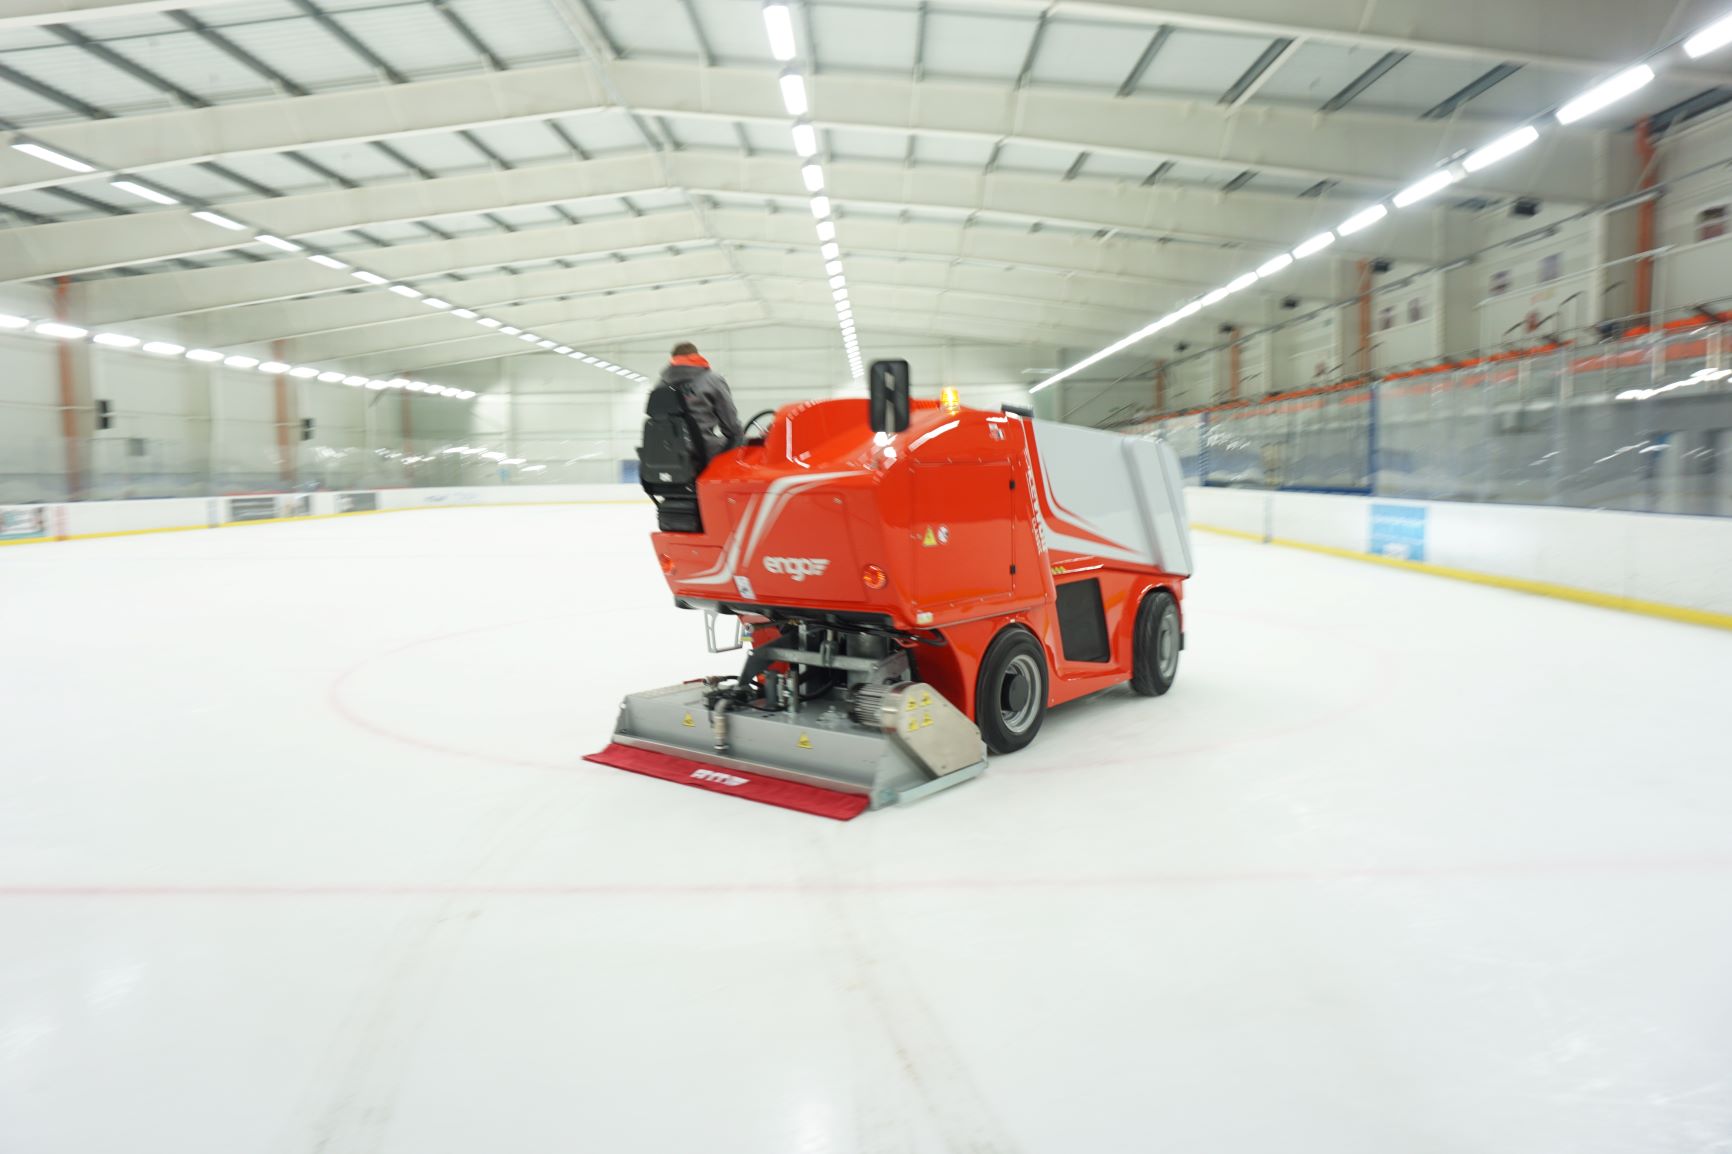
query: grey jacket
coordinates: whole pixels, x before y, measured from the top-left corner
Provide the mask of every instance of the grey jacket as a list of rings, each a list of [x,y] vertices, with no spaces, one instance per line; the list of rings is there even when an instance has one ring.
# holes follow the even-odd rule
[[[723,377],[708,367],[678,364],[668,364],[661,373],[661,383],[677,388],[685,400],[687,411],[704,439],[707,456],[712,459],[718,454],[741,444],[743,430],[727,383]]]

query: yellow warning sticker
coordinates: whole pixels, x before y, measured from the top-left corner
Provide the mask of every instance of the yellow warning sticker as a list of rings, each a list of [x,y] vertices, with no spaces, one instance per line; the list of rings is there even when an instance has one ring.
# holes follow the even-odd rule
[[[911,733],[921,727],[918,718],[910,718],[908,724],[908,729]]]
[[[809,749],[814,748],[809,735],[804,732],[800,734],[797,744],[800,748]]]
[[[929,547],[935,547],[938,543],[937,537],[933,528],[929,526],[926,530],[923,540],[923,545]]]
[[[921,728],[929,727],[933,724],[933,720],[930,714],[924,714],[921,720]]]
[[[695,727],[695,723],[692,714],[688,712],[684,715],[682,723],[684,727]]]
[[[914,710],[917,706],[917,702],[911,693],[905,700],[905,710],[910,711]]]
[[[923,694],[920,703],[922,707],[930,707],[933,703],[932,694],[928,691]]]

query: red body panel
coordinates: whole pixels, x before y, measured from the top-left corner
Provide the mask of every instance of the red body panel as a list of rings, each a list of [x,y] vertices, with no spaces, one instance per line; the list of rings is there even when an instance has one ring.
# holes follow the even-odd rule
[[[831,400],[789,406],[778,412],[762,444],[735,449],[712,462],[697,482],[704,533],[655,533],[652,538],[672,592],[682,601],[822,613],[865,614],[907,636],[918,678],[931,684],[972,718],[980,661],[994,638],[1012,624],[1025,625],[1043,643],[1049,669],[1049,704],[1061,703],[1129,680],[1136,607],[1156,587],[1182,598],[1183,578],[1147,565],[1047,549],[1048,525],[1072,541],[1095,535],[1070,521],[1045,487],[1031,424],[1015,416],[916,402],[909,429],[893,436],[873,437],[864,400]],[[1098,578],[1111,654],[1107,662],[1066,661],[1057,614],[1058,584]],[[872,589],[863,575],[869,565],[886,576],[881,588]]]

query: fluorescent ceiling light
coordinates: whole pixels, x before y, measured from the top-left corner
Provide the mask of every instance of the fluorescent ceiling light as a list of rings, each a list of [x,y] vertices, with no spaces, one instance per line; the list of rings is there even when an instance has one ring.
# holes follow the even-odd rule
[[[384,391],[388,386],[386,381],[378,379],[374,379],[365,381],[365,387],[374,391]]]
[[[598,359],[592,356],[587,355],[583,355],[582,358],[583,363],[591,365],[599,365],[600,363]]]
[[[1203,306],[1200,301],[1193,300],[1171,314],[1171,319],[1173,323],[1187,319],[1201,311]]]
[[[1526,148],[1538,140],[1540,134],[1534,126],[1526,125],[1511,132],[1466,157],[1462,166],[1470,173],[1476,173]]]
[[[38,144],[27,142],[22,142],[11,145],[16,150],[75,172],[88,173],[96,171],[94,167],[84,162],[75,159],[65,154]]]
[[[1728,16],[1706,27],[1685,41],[1684,48],[1687,55],[1693,59],[1712,53],[1732,42],[1732,16]]]
[[[0,329],[12,330],[21,329],[29,327],[31,322],[26,318],[5,314],[0,314]]]
[[[122,180],[111,182],[112,187],[152,202],[165,205],[173,205],[181,203],[178,199],[160,191],[130,180]]]
[[[846,283],[846,278],[842,275],[838,274],[829,278],[828,283],[832,289],[838,289],[843,287]]]
[[[299,379],[309,379],[319,375],[319,370],[313,367],[303,366],[297,366],[290,370],[289,376]]]
[[[826,275],[840,275],[843,271],[843,267],[840,261],[832,259],[826,262],[825,267],[825,271]]]
[[[1256,271],[1259,278],[1268,278],[1280,272],[1292,264],[1294,258],[1289,253],[1284,253],[1273,258],[1259,267]]]
[[[556,343],[552,340],[545,339],[538,342],[539,347],[546,349],[550,349],[554,348]]]
[[[428,390],[429,386],[426,382],[411,380],[407,384],[407,389],[412,392],[422,392]]]
[[[1405,208],[1429,198],[1455,182],[1456,176],[1449,169],[1439,169],[1397,193],[1393,198],[1393,202],[1397,208]]]
[[[503,326],[498,329],[502,335],[516,336],[521,334],[522,330],[512,326]]]
[[[368,383],[368,378],[362,375],[351,375],[343,378],[343,383],[352,387],[359,387]]]
[[[811,210],[814,217],[822,220],[831,217],[832,208],[830,199],[826,196],[820,195],[811,198]]]
[[[810,122],[800,121],[793,125],[791,131],[793,144],[797,155],[803,158],[814,156],[818,150],[818,142],[815,128]]]
[[[240,354],[226,356],[222,361],[226,366],[244,369],[250,369],[259,364],[260,359]]]
[[[383,285],[388,283],[388,279],[377,274],[364,270],[357,270],[351,274],[354,278],[371,285]]]
[[[1624,71],[1567,103],[1557,112],[1556,118],[1560,124],[1569,125],[1585,118],[1635,93],[1654,80],[1655,74],[1651,67],[1643,63]]]
[[[201,363],[214,363],[223,360],[223,355],[219,351],[195,348],[188,350],[185,354],[186,359]]]
[[[829,261],[833,261],[839,259],[839,245],[835,242],[826,242],[821,247],[821,255],[824,260]]]
[[[331,256],[319,254],[307,258],[312,262],[334,270],[342,270],[351,267],[346,263]]]
[[[573,350],[568,346],[559,346],[553,350],[558,355],[569,355]]]
[[[256,365],[257,370],[268,375],[277,375],[285,372],[291,367],[286,363],[275,361],[267,361]]]
[[[112,332],[99,332],[92,338],[93,343],[116,348],[132,348],[141,344],[140,338]]]
[[[820,241],[833,241],[836,237],[836,227],[833,221],[827,220],[820,220],[816,227]]]
[[[1383,204],[1376,204],[1350,217],[1339,226],[1338,231],[1342,237],[1353,235],[1374,225],[1388,216],[1388,210]]]
[[[1211,291],[1201,298],[1199,304],[1201,308],[1209,308],[1223,300],[1229,295],[1229,290],[1225,285]]]
[[[409,286],[400,284],[390,286],[389,291],[398,295],[413,299],[420,299],[424,294],[417,290]]]
[[[340,371],[326,371],[318,374],[318,381],[325,383],[334,383],[344,379],[345,374]]]
[[[446,310],[452,307],[450,303],[438,298],[427,297],[421,302],[426,306],[442,310]]]
[[[407,388],[409,381],[407,378],[395,378],[384,382],[388,388],[401,390]]]
[[[477,320],[478,325],[494,329],[500,329],[503,323],[496,319],[488,317],[482,317]]]
[[[1303,242],[1294,249],[1292,254],[1295,259],[1304,259],[1322,251],[1334,243],[1336,236],[1332,231],[1319,234]]]
[[[825,181],[822,167],[814,162],[802,166],[801,173],[807,191],[816,193],[823,190],[825,186]]]
[[[203,210],[192,213],[194,218],[228,230],[235,231],[243,230],[245,226],[239,222],[211,211]]]
[[[1248,272],[1236,278],[1225,287],[1229,294],[1239,292],[1255,284],[1258,279],[1258,274],[1254,272]]]
[[[163,356],[179,356],[186,351],[185,347],[171,342],[161,341],[148,341],[142,347],[142,351],[149,354]]]
[[[527,343],[537,343],[540,339],[536,334],[530,333],[519,333],[519,339]]]
[[[253,239],[257,242],[287,252],[298,252],[303,251],[303,246],[276,236],[268,234],[259,234]]]
[[[833,291],[833,300],[837,301],[841,301],[848,298],[848,292],[846,288],[838,288]]]
[[[799,117],[803,116],[810,110],[803,78],[797,71],[787,70],[780,78],[780,87],[786,110],[790,116]]]
[[[779,61],[785,62],[794,59],[797,50],[791,13],[788,3],[772,2],[763,7],[763,18],[772,54]]]
[[[50,321],[38,323],[35,327],[34,331],[42,335],[60,339],[80,339],[88,335],[88,330],[77,326]]]

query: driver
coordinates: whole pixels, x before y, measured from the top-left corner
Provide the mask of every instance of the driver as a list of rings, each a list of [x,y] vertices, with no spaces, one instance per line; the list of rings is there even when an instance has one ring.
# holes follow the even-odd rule
[[[692,342],[681,342],[673,348],[670,361],[661,374],[658,386],[670,388],[677,394],[703,441],[707,459],[714,459],[717,455],[742,443],[743,433],[729,387],[724,378],[713,370]]]

